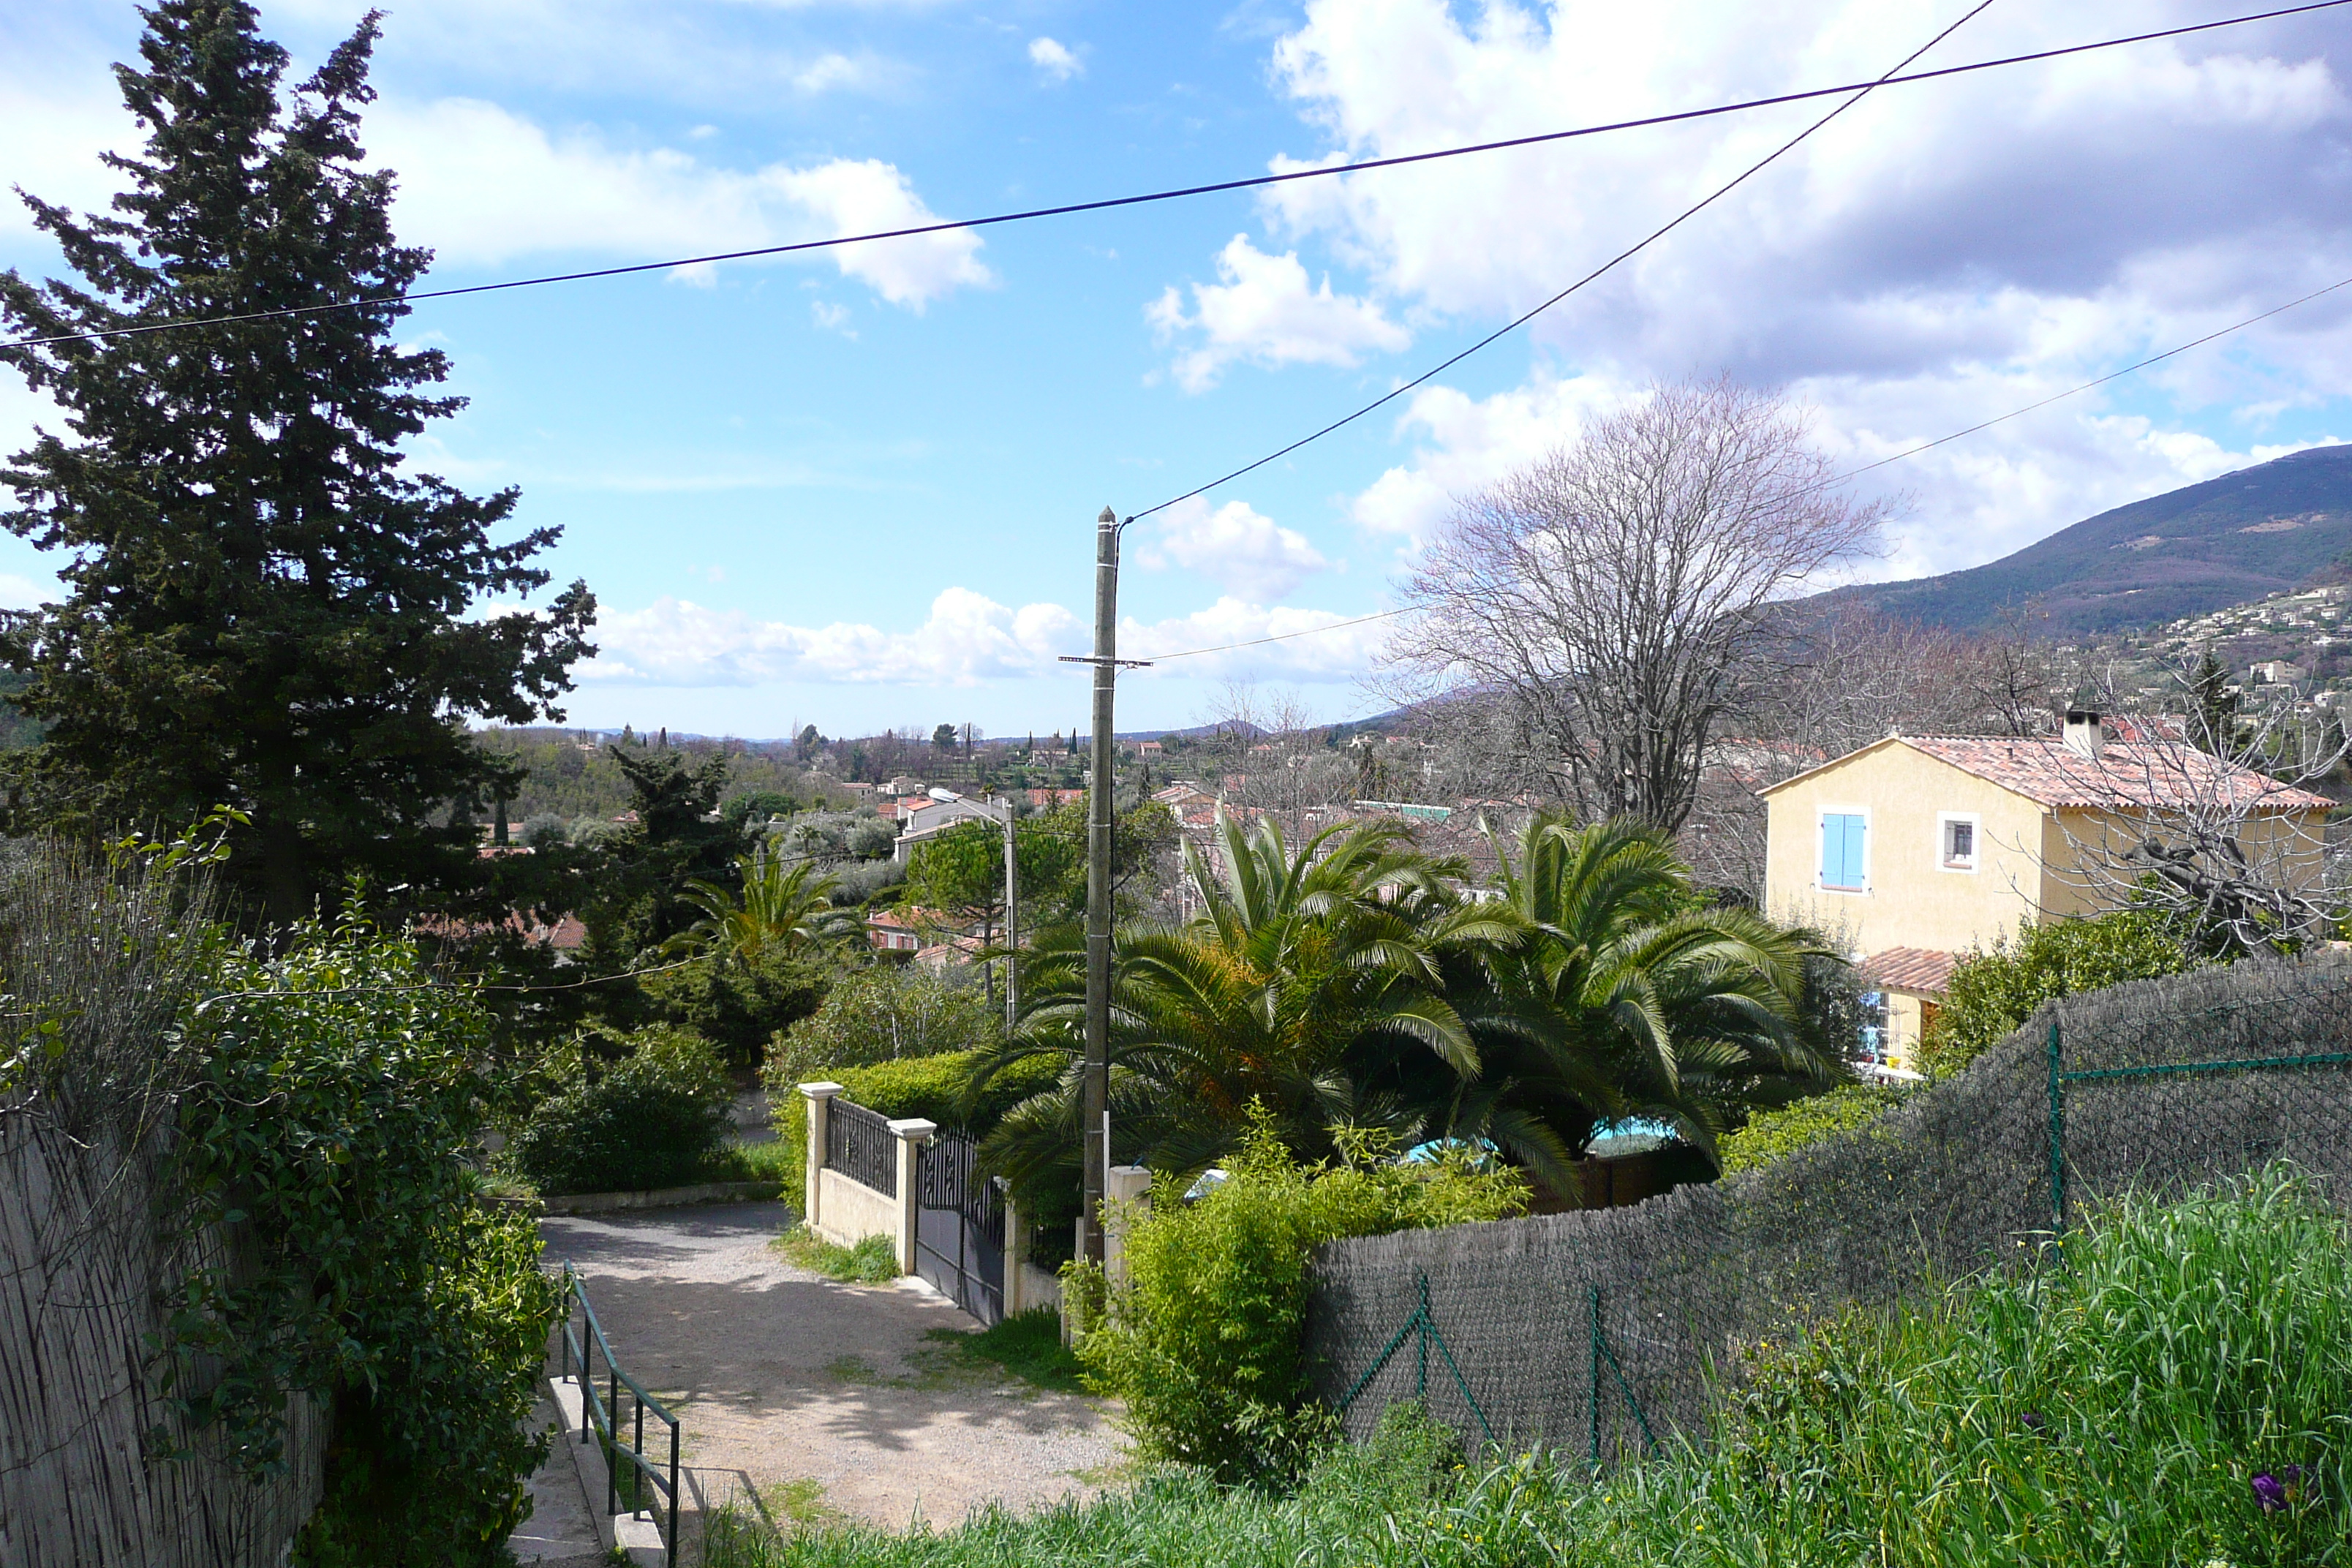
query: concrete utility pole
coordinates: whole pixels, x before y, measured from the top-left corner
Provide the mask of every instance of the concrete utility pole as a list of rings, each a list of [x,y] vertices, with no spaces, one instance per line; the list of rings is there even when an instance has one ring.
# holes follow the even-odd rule
[[[1016,1026],[1018,1007],[1017,994],[1018,903],[1016,840],[1018,806],[1009,795],[1003,802],[1005,904],[1004,1018],[1008,1037]]]
[[[1108,1120],[1108,1042],[1111,980],[1115,679],[1118,667],[1145,667],[1149,662],[1116,658],[1117,581],[1120,525],[1114,510],[1107,506],[1097,519],[1095,644],[1093,656],[1062,656],[1064,661],[1090,664],[1094,670],[1092,760],[1088,801],[1088,864],[1086,937],[1087,967],[1084,1065],[1081,1088],[1082,1199],[1077,1250],[1082,1259],[1100,1263],[1104,1258],[1101,1206],[1107,1186],[1109,1154]]]
[[[1089,789],[1088,874],[1086,936],[1087,963],[1085,1055],[1082,1103],[1084,1178],[1081,1240],[1086,1259],[1098,1263],[1103,1259],[1102,1205],[1108,1180],[1108,1063],[1111,980],[1113,810],[1117,589],[1120,530],[1114,510],[1107,506],[1098,517],[1093,688],[1092,775]]]

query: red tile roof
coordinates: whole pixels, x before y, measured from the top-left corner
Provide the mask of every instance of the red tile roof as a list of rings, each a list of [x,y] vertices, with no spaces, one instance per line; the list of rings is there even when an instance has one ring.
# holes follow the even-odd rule
[[[2252,769],[2232,763],[2179,742],[2109,740],[2094,759],[2058,740],[1979,736],[1903,736],[1891,737],[1797,776],[1803,779],[1883,746],[1901,744],[2049,807],[2120,808],[2182,806],[2201,802],[2237,805],[2265,812],[2293,812],[2332,809],[2328,797],[2284,784]],[[1792,779],[1761,792],[1769,795],[1797,781]]]
[[[1946,990],[1957,958],[1949,952],[1905,947],[1891,948],[1865,960],[1862,969],[1864,979],[1886,988],[1938,996]]]

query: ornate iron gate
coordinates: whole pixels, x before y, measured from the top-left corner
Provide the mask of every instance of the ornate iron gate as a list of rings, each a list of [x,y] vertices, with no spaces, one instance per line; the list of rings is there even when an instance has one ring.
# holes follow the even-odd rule
[[[919,1201],[916,1245],[917,1272],[986,1327],[1003,1319],[1005,1210],[996,1182],[978,1173],[974,1141],[959,1132],[940,1132],[919,1152],[917,1162]]]

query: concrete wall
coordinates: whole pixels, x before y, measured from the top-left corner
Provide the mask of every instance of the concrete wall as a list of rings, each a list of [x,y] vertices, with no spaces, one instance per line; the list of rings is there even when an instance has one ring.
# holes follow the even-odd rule
[[[1769,797],[1766,908],[1777,916],[1801,919],[1845,938],[1861,955],[1901,946],[1958,952],[1990,943],[2025,919],[2040,919],[2043,909],[2044,813],[2034,803],[1906,746],[1885,746],[1782,789]],[[1821,817],[1832,813],[1860,813],[1866,817],[1866,888],[1857,892],[1821,886]],[[1972,870],[1947,869],[1942,862],[1942,821],[1950,815],[1974,817],[1978,852]]]
[[[819,1185],[819,1219],[811,1226],[818,1234],[843,1246],[853,1246],[868,1236],[884,1235],[898,1239],[899,1227],[899,1205],[897,1199],[860,1184],[838,1171],[822,1170],[816,1173]]]

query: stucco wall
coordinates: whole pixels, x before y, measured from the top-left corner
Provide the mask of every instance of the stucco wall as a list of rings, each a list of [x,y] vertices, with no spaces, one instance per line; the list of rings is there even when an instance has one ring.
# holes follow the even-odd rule
[[[819,1190],[818,1219],[813,1229],[839,1245],[851,1246],[869,1236],[880,1234],[897,1238],[898,1228],[898,1204],[895,1198],[872,1190],[836,1171],[826,1169],[818,1172]]]
[[[1780,790],[1769,798],[1766,907],[1776,915],[1807,921],[1865,955],[1901,946],[1955,952],[1989,943],[2042,908],[2042,820],[2038,806],[2005,790],[1899,744],[1882,747]],[[1821,816],[1827,812],[1859,812],[1867,817],[1867,888],[1858,892],[1823,889],[1820,884]],[[1947,870],[1941,862],[1941,815],[1968,814],[1976,816],[1978,853],[1973,871]]]

